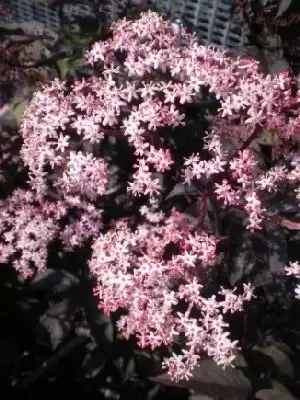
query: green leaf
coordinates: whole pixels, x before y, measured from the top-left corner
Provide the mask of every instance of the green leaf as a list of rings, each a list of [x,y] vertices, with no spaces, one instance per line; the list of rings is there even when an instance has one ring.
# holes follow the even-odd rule
[[[259,144],[266,145],[271,145],[274,139],[275,135],[276,134],[272,131],[268,131],[270,130],[263,129],[262,132],[257,139],[257,141]]]
[[[90,38],[89,37],[85,37],[79,34],[73,33],[72,33],[68,35],[70,42],[74,45],[79,45],[83,46],[88,44],[90,40]]]
[[[11,111],[12,113],[15,117],[18,123],[20,121],[22,117],[25,110],[27,103],[28,105],[28,100],[26,99],[22,99],[24,100],[14,102],[14,99],[10,106]]]
[[[17,128],[17,122],[15,117],[11,110],[11,107],[7,105],[4,105],[0,111],[0,125],[3,125],[4,127]]]
[[[57,63],[59,70],[61,79],[65,79],[68,74],[71,66],[70,62],[70,58],[62,58],[57,61]]]

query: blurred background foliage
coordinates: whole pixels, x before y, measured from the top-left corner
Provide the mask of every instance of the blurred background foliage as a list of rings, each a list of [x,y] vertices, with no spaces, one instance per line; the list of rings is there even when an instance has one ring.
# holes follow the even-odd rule
[[[284,266],[288,260],[299,259],[300,234],[269,224],[265,232],[252,235],[242,230],[242,217],[233,210],[223,219],[221,229],[227,238],[223,268],[211,276],[211,288],[223,284],[235,285],[246,280],[251,281],[257,286],[256,297],[243,313],[231,319],[231,335],[241,342],[241,351],[236,360],[236,368],[221,370],[210,360],[203,360],[190,382],[174,385],[159,370],[160,361],[166,351],[154,352],[139,350],[133,341],[125,341],[116,333],[114,321],[98,310],[92,291],[94,283],[84,268],[87,248],[71,254],[61,254],[55,243],[49,257],[49,269],[29,282],[22,282],[10,266],[0,265],[0,380],[1,396],[5,399],[50,399],[54,396],[85,397],[92,399],[111,399],[158,400],[162,399],[227,400],[259,399],[290,400],[300,398],[300,305],[294,298],[294,281],[284,275]],[[60,28],[57,33],[29,23],[16,23],[11,9],[11,22],[0,23],[0,39],[6,50],[14,47],[15,52],[5,51],[1,60],[2,68],[15,68],[18,73],[13,81],[0,80],[1,103],[0,122],[1,140],[14,140],[16,154],[21,144],[16,131],[22,113],[34,90],[42,84],[54,78],[69,80],[91,75],[93,71],[83,63],[83,53],[94,41],[105,39],[109,34],[108,28],[111,21],[119,17],[135,18],[141,11],[149,8],[160,11],[170,18],[177,19],[178,6],[166,10],[165,2],[119,2],[115,8],[116,2],[80,1],[75,3],[91,5],[95,13],[91,16],[67,14],[64,0],[48,0],[49,6],[58,8]],[[274,73],[288,68],[299,74],[299,17],[299,0],[241,0],[231,4],[231,16],[240,26],[247,38],[247,44],[230,50],[233,55],[251,55],[262,61],[265,72]],[[285,216],[298,216],[299,210],[287,194],[282,198],[276,198],[271,207]],[[170,188],[169,199],[184,203],[186,196],[190,196],[196,206],[198,200],[184,187]],[[7,195],[24,177],[24,170],[13,169],[11,173],[11,185],[2,189],[1,196]],[[183,14],[182,21],[191,31],[195,28]],[[190,135],[194,127],[186,126],[186,136]],[[178,149],[186,145],[179,142]]]

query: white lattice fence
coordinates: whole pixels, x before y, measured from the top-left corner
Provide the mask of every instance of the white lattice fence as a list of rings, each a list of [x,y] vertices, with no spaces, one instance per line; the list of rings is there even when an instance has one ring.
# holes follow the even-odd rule
[[[165,13],[171,17],[171,19],[180,21],[190,26],[198,34],[199,38],[203,43],[210,44],[225,48],[231,48],[245,43],[247,39],[243,36],[241,28],[232,22],[230,15],[232,0],[153,0],[159,11]],[[57,10],[49,7],[44,3],[37,0],[1,0],[2,4],[9,6],[14,13],[14,21],[20,22],[33,21],[45,24],[50,29],[57,31],[60,27],[60,23]],[[111,22],[121,14],[127,2],[126,0],[112,0],[103,2],[101,11],[105,13],[107,17],[107,21]],[[93,15],[92,9],[89,5],[71,6],[67,5],[68,10],[71,14],[78,13],[81,15]]]
[[[13,22],[23,22],[32,21],[39,22],[45,24],[49,28],[56,31],[59,29],[59,21],[58,14],[56,10],[50,8],[46,5],[37,1],[25,0],[1,0],[1,3],[9,7],[13,13]],[[0,17],[4,21],[8,18]]]
[[[232,5],[232,0],[157,0],[158,7],[169,15],[174,19],[178,19],[189,26],[192,27],[202,41],[207,44],[213,44],[219,47],[229,48],[244,44],[247,38],[243,35],[241,27],[234,23],[231,18],[230,12]]]

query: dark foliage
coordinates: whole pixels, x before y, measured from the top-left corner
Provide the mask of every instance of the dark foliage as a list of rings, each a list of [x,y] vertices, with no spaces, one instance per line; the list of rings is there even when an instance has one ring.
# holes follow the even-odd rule
[[[235,5],[233,8],[233,18],[236,18],[242,25],[248,34],[249,48],[240,50],[258,58],[262,63],[266,72],[275,73],[291,68],[294,73],[298,74],[300,70],[300,32],[299,28],[300,20],[300,3],[296,0],[242,0],[238,1],[234,1]]]

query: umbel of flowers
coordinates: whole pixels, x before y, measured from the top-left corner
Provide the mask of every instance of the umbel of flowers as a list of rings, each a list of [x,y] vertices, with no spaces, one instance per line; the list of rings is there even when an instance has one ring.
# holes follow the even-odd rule
[[[248,217],[247,230],[262,230],[266,219],[293,229],[299,228],[297,223],[267,212],[267,200],[278,191],[290,189],[299,200],[300,157],[297,152],[300,132],[300,94],[291,76],[284,73],[274,76],[265,76],[260,72],[258,63],[251,59],[231,59],[225,52],[197,44],[196,38],[177,25],[165,21],[157,14],[148,11],[135,21],[120,20],[111,25],[111,38],[94,44],[86,55],[86,61],[95,67],[95,76],[71,83],[56,80],[36,92],[23,117],[20,131],[23,141],[21,157],[29,172],[31,190],[15,193],[0,205],[1,218],[0,222],[2,260],[6,262],[12,257],[16,268],[29,276],[32,265],[45,267],[47,246],[55,238],[60,238],[67,252],[93,238],[92,255],[86,265],[98,280],[95,294],[99,299],[99,307],[109,314],[121,308],[124,312],[118,323],[118,328],[126,337],[135,336],[140,346],[154,348],[181,343],[182,351],[172,355],[164,361],[163,366],[174,380],[189,379],[202,354],[207,354],[222,366],[232,364],[238,344],[230,339],[224,315],[242,310],[244,302],[252,298],[252,287],[244,283],[242,290],[220,288],[219,292],[210,297],[204,296],[203,291],[209,271],[219,263],[218,245],[221,239],[216,232],[204,230],[203,218],[209,199],[214,198],[222,208],[236,207]],[[133,170],[128,182],[118,181],[126,189],[128,199],[144,199],[133,224],[130,218],[117,219],[108,225],[102,224],[100,215],[105,213],[104,197],[111,196],[111,182],[116,179],[109,151],[117,141],[125,142],[133,155]],[[186,122],[185,106],[195,102],[204,87],[214,94],[220,103],[217,115],[209,118],[210,128],[200,150],[181,159],[172,143],[165,135],[166,131],[179,135]],[[163,180],[169,173],[177,183],[193,184],[198,188],[201,207],[198,223],[194,223],[183,213],[164,207],[167,195]],[[272,163],[266,165],[257,154],[255,144],[266,132],[272,153]],[[74,210],[72,219],[66,217],[70,210]],[[23,236],[19,229],[32,233]]]

